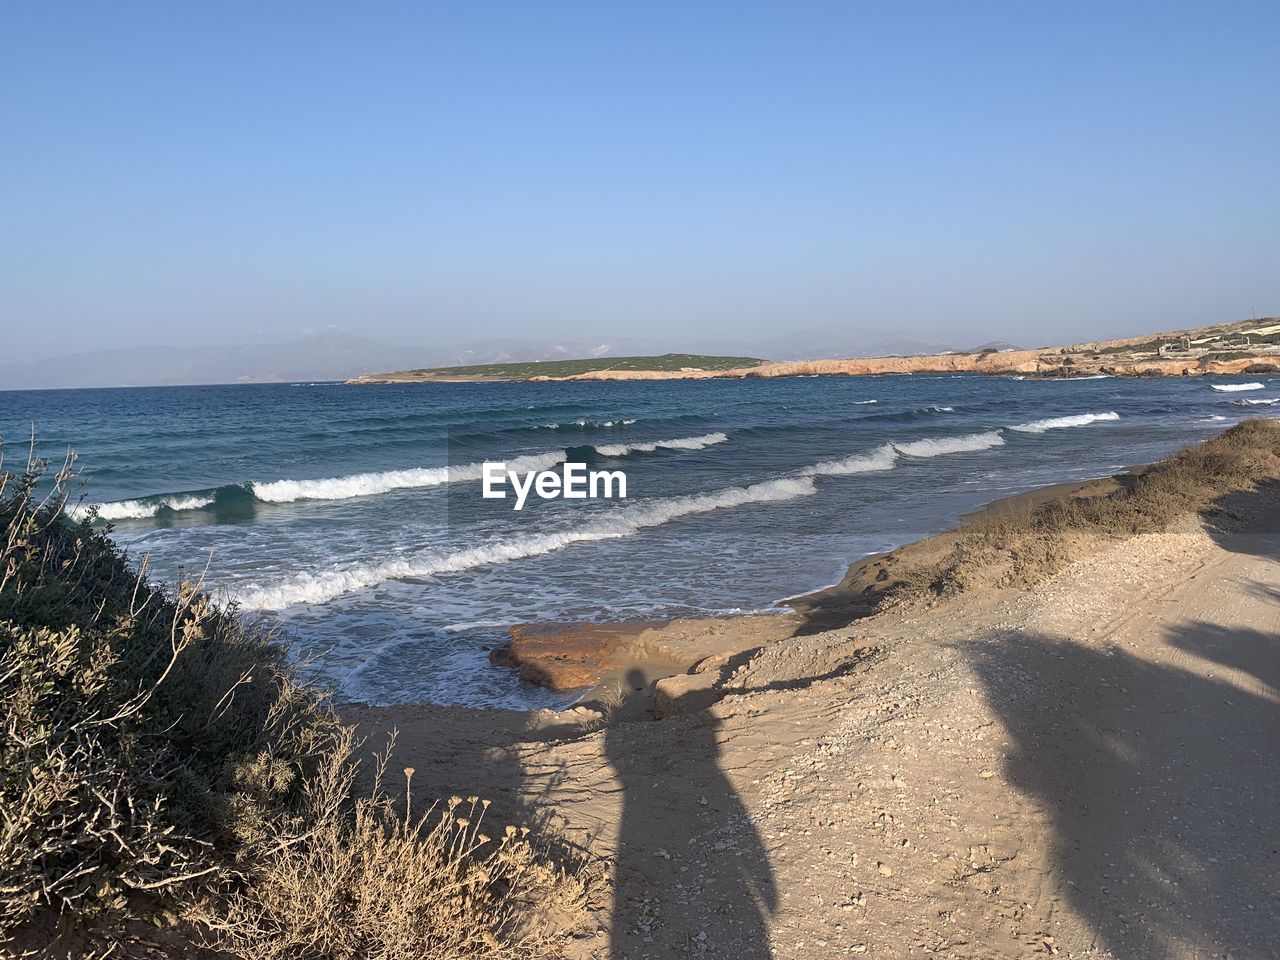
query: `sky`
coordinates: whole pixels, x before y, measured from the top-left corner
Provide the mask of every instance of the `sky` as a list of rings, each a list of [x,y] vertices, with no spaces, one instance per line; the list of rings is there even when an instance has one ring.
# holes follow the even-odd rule
[[[1278,3],[959,3],[757,2],[177,3],[112,3],[8,4],[0,17],[0,322],[4,352],[43,354],[90,347],[279,340],[329,326],[395,343],[429,344],[487,337],[756,337],[805,328],[955,333],[1046,343],[1280,314]]]

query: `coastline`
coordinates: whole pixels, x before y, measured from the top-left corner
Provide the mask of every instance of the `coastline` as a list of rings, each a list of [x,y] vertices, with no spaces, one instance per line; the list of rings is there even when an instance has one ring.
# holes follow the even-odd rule
[[[919,355],[771,362],[725,368],[640,369],[632,363],[624,369],[601,368],[567,375],[508,374],[454,375],[446,369],[372,374],[348,379],[347,384],[366,385],[399,383],[649,381],[799,377],[827,375],[856,376],[971,373],[992,376],[1014,376],[1030,379],[1078,379],[1110,376],[1127,377],[1203,376],[1280,373],[1280,344],[1273,342],[1280,328],[1274,317],[1224,325],[1032,349],[987,350]],[[1263,338],[1255,345],[1250,339],[1255,336]]]
[[[1146,955],[1161,924],[1192,921],[1193,942],[1246,945],[1265,923],[1244,904],[1197,906],[1194,881],[1177,888],[1143,880],[1119,890],[1100,882],[1111,861],[1183,870],[1130,828],[1130,796],[1162,818],[1181,817],[1182,835],[1204,863],[1212,855],[1232,871],[1264,869],[1254,855],[1270,829],[1271,767],[1244,760],[1280,731],[1261,655],[1277,642],[1274,597],[1280,596],[1280,485],[1272,453],[1266,481],[1253,487],[1222,483],[1209,514],[1184,513],[1159,531],[1079,541],[1053,572],[1025,586],[979,580],[952,596],[907,598],[862,615],[868,584],[881,588],[909,565],[927,565],[999,522],[1018,523],[1037,507],[1126,491],[1148,468],[1097,480],[1045,487],[991,502],[952,530],[852,564],[839,586],[798,598],[794,613],[673,622],[620,643],[608,676],[570,710],[523,712],[414,705],[343,708],[372,745],[397,728],[399,761],[433,771],[432,790],[487,795],[507,822],[535,823],[600,862],[614,880],[594,926],[579,931],[570,955],[584,960],[706,941],[726,955],[743,955],[747,937],[767,936],[775,957],[806,957],[828,939],[877,956],[906,957],[920,941],[949,943],[952,957],[1021,957],[1032,951]],[[1187,807],[1196,790],[1210,797],[1227,775],[1238,807],[1232,838],[1218,839],[1216,806]],[[1145,909],[1152,920],[1137,930],[1114,919],[1117,911]],[[735,918],[710,908],[723,900],[735,904]],[[1220,664],[1258,664],[1220,677]],[[1165,784],[1174,756],[1181,781]],[[770,901],[751,891],[791,891]]]
[[[580,691],[571,709],[606,700],[629,671],[640,671],[651,686],[684,674],[694,673],[706,679],[713,664],[801,633],[843,628],[879,613],[881,604],[897,581],[889,572],[933,563],[955,547],[956,540],[990,518],[1026,512],[1052,499],[1071,496],[1102,496],[1117,489],[1122,477],[1137,475],[1150,465],[1141,465],[1119,474],[1085,480],[1048,484],[992,500],[959,516],[950,528],[894,548],[851,560],[838,580],[774,602],[771,607],[733,615],[646,621],[513,624],[510,642],[490,652],[492,665],[520,670],[522,678],[554,690]]]

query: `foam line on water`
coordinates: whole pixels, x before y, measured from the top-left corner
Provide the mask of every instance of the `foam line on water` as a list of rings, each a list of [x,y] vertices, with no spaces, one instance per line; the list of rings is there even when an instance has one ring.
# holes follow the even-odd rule
[[[1005,443],[999,431],[977,434],[888,444],[838,460],[826,461],[800,469],[797,475],[712,492],[665,499],[623,507],[602,518],[566,530],[515,537],[448,554],[433,552],[413,557],[318,572],[302,572],[279,584],[248,585],[237,597],[246,609],[280,610],[297,605],[322,604],[336,597],[390,580],[422,578],[546,554],[575,543],[617,539],[686,516],[752,504],[784,501],[816,493],[814,477],[847,475],[893,469],[900,453],[916,457],[930,457],[951,453],[987,449]]]
[[[246,609],[281,610],[295,605],[323,603],[342,595],[394,579],[422,578],[546,554],[575,543],[608,540],[630,536],[645,528],[659,526],[679,518],[748,504],[785,501],[817,492],[811,477],[795,477],[765,481],[757,484],[627,506],[581,526],[553,532],[520,536],[450,553],[430,553],[383,562],[317,572],[302,572],[280,584],[247,586],[237,597]]]
[[[105,521],[128,519],[143,519],[153,517],[162,509],[177,511],[198,509],[211,505],[215,499],[211,496],[193,495],[174,495],[110,502],[91,505],[73,505],[67,507],[66,513],[73,520],[78,521],[86,517],[92,508],[96,506],[98,518]]]
[[[1209,384],[1212,390],[1220,392],[1236,392],[1258,390],[1265,389],[1264,384],[1256,382],[1251,383]]]
[[[607,457],[622,457],[634,452],[654,452],[659,449],[684,450],[697,450],[728,441],[728,436],[720,431],[699,436],[658,441],[623,444],[611,444],[595,445],[595,450],[601,455]]]
[[[988,432],[944,438],[930,438],[906,442],[896,442],[892,445],[899,453],[918,458],[927,458],[954,453],[979,451],[1003,445],[1005,443],[1000,429]]]
[[[639,421],[635,418],[627,419],[605,420],[595,420],[579,419],[570,423],[551,422],[533,426],[528,429],[544,429],[569,429],[608,428],[632,425]]]
[[[255,481],[245,486],[256,500],[268,503],[291,503],[301,501],[332,501],[379,495],[399,490],[428,488],[459,482],[481,480],[483,473],[482,462],[462,465],[399,469],[304,480]],[[177,511],[204,508],[215,502],[212,496],[174,494],[96,504],[101,520],[140,519],[153,517],[162,509]],[[628,444],[595,445],[594,449],[604,457],[621,457],[636,452],[652,452],[660,449],[697,450],[729,440],[726,434],[718,432],[692,437]],[[522,456],[506,461],[506,469],[524,472],[550,469],[565,460],[568,451],[558,450]],[[68,514],[75,520],[87,515],[88,506],[68,507]]]
[[[482,476],[482,463],[473,463],[468,465],[408,469],[366,473],[310,480],[286,480],[252,483],[251,488],[255,497],[263,502],[285,503],[303,500],[336,500],[376,495],[403,489],[427,488],[460,481],[479,480]],[[548,469],[563,461],[567,453],[562,450],[519,457],[507,462],[507,468],[523,472]]]
[[[888,470],[894,467],[898,458],[898,452],[892,444],[887,443],[869,452],[856,454],[842,459],[826,461],[804,468],[800,473],[804,476],[839,476]]]
[[[1100,413],[1090,413],[1042,419],[1014,426],[1010,429],[1021,432],[1039,434],[1050,430],[1085,426],[1097,422],[1120,420],[1120,415],[1115,411]]]

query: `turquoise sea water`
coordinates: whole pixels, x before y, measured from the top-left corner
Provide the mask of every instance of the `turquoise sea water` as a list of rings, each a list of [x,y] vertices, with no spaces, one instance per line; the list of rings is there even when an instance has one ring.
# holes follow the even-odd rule
[[[155,577],[168,580],[204,570],[214,590],[283,621],[298,656],[324,655],[319,668],[344,697],[378,703],[417,700],[507,706],[552,705],[567,699],[527,686],[486,660],[513,621],[711,614],[759,608],[837,580],[850,561],[945,528],[983,502],[1050,482],[1086,478],[1157,458],[1243,418],[1280,408],[1280,381],[1258,378],[1038,381],[966,376],[888,376],[632,383],[348,385],[320,383],[0,393],[0,430],[9,464],[24,457],[33,423],[44,455],[56,458],[74,446],[83,472],[82,505],[96,504],[132,555],[148,554]],[[627,472],[628,500],[532,500],[518,513],[509,501],[481,499],[478,463],[514,459],[546,467],[568,460]]]

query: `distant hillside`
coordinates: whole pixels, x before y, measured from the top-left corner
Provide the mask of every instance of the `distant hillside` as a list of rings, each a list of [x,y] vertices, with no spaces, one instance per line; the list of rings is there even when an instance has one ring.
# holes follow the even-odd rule
[[[654,380],[831,375],[858,376],[921,373],[968,373],[1038,378],[1071,378],[1106,376],[1182,376],[1280,373],[1280,323],[1273,317],[1157,334],[1033,349],[1017,349],[999,340],[972,351],[928,354],[778,362],[766,362],[743,356],[683,354],[429,368],[356,378],[353,383],[561,379],[588,380]]]
[[[758,366],[765,361],[752,357],[670,353],[656,356],[615,357],[469,365],[414,369],[359,377],[350,382],[364,383],[436,380],[525,380],[538,377],[569,377],[606,371],[653,371],[668,372],[719,371]]]

